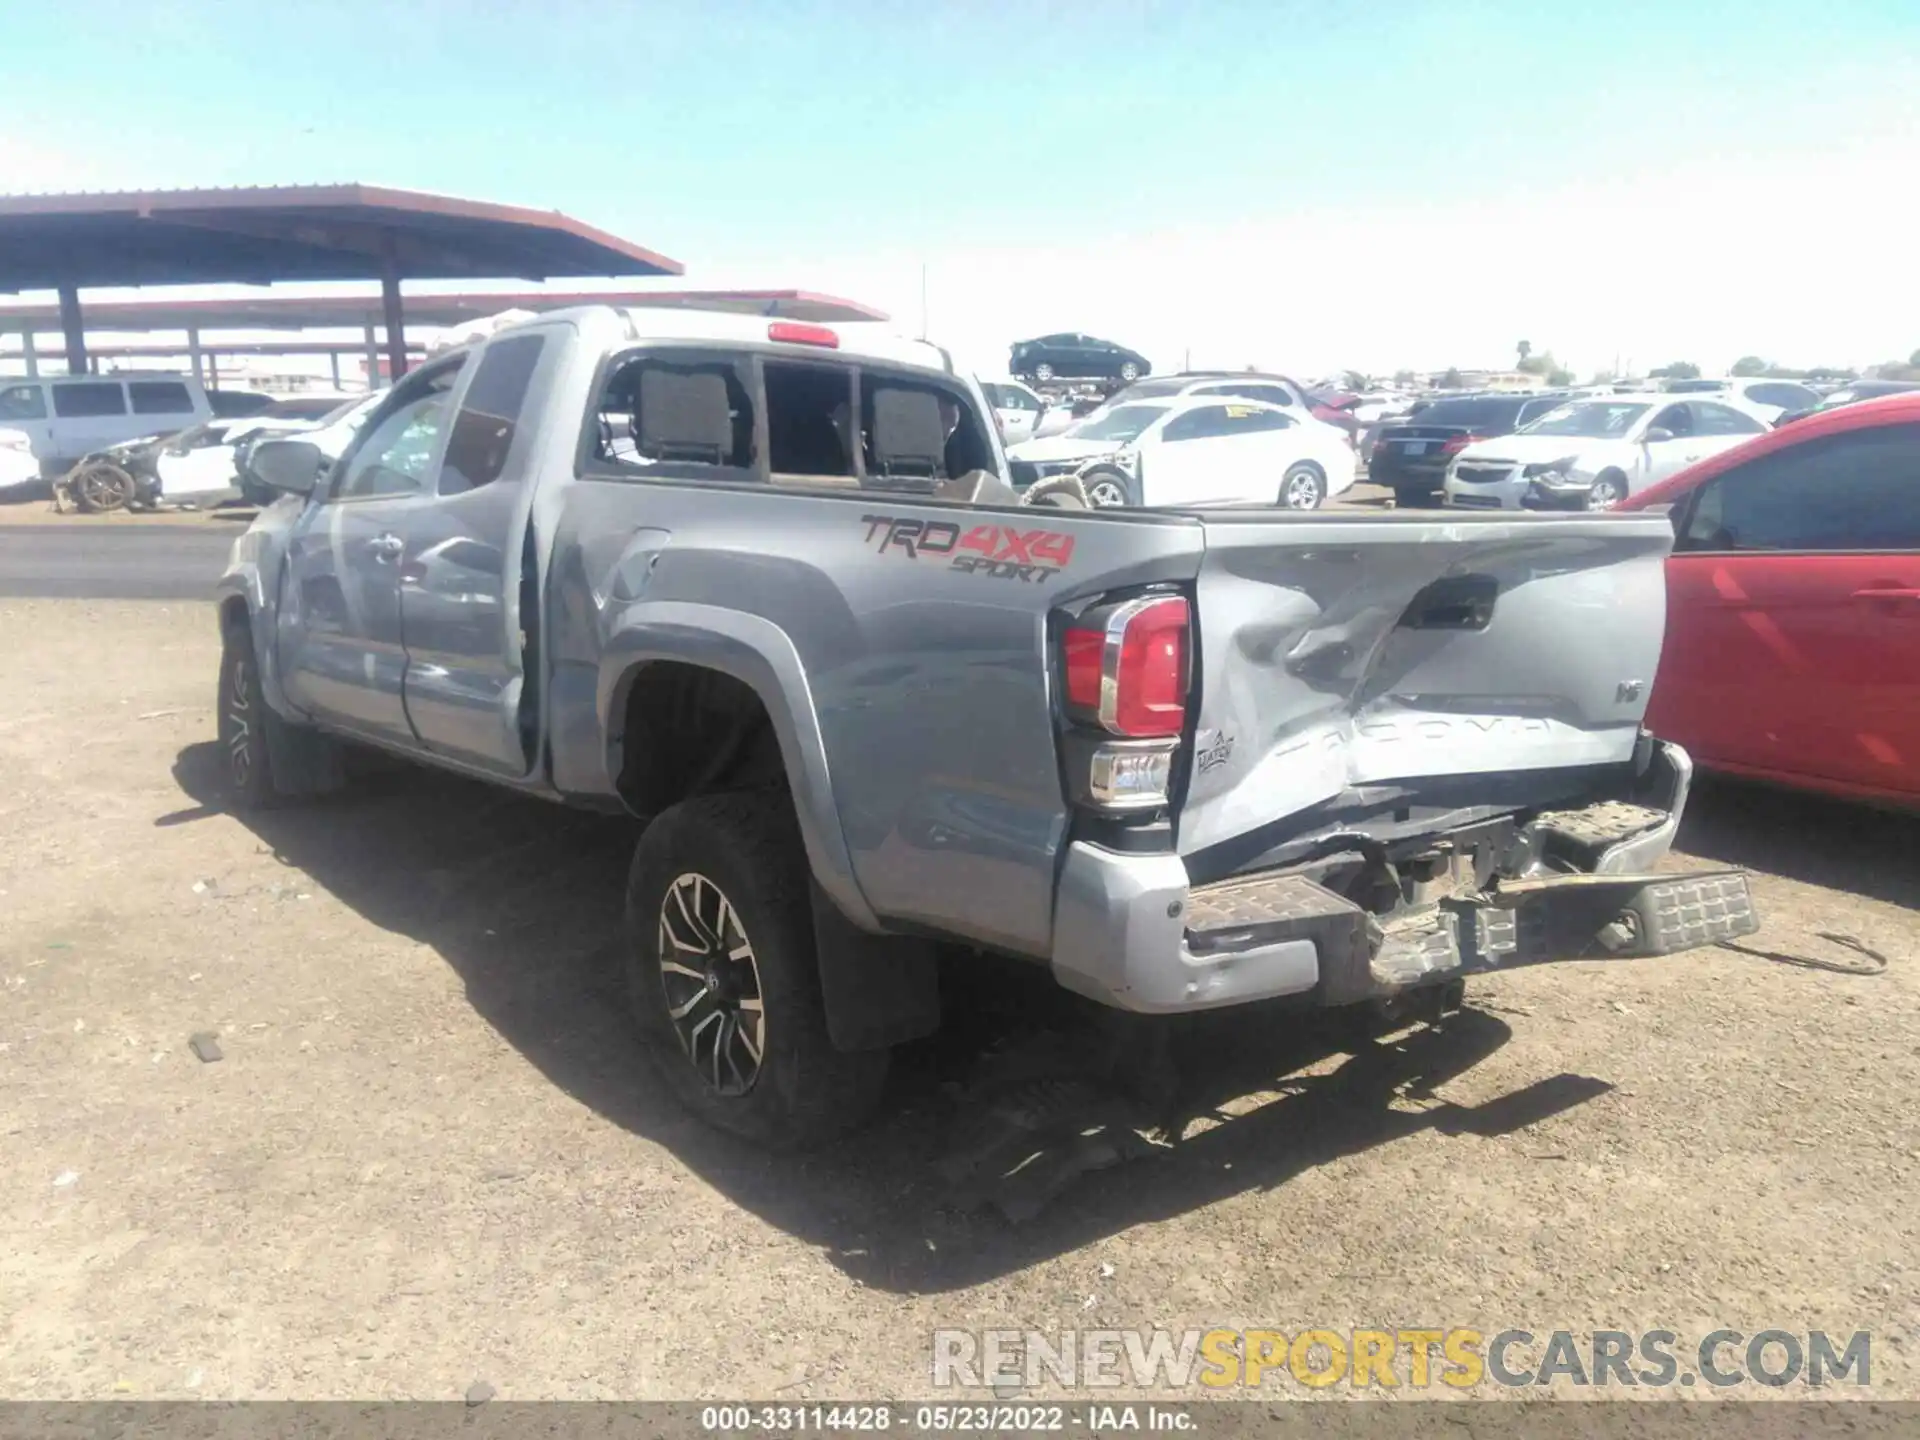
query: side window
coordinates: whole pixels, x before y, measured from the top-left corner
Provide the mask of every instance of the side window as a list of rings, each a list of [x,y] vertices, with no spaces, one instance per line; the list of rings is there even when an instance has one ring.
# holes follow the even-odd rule
[[[187,387],[179,381],[129,381],[127,387],[133,413],[174,415],[193,414],[195,408]]]
[[[1819,403],[1818,397],[1810,390],[1788,383],[1764,383],[1752,386],[1746,392],[1751,400],[1759,404],[1783,407],[1790,410],[1809,408]]]
[[[1556,398],[1551,400],[1530,401],[1523,404],[1514,421],[1514,427],[1517,429],[1545,416],[1565,403],[1564,399]]]
[[[519,431],[523,409],[546,342],[541,334],[524,334],[497,340],[487,347],[452,425],[438,486],[441,495],[451,495],[488,485],[501,478]]]
[[[593,459],[620,469],[647,472],[659,477],[738,481],[756,479],[755,413],[743,364],[711,351],[647,351],[618,360],[609,370],[594,409]]]
[[[126,414],[125,396],[120,382],[57,382],[52,386],[54,415],[63,418],[87,418]]]
[[[329,495],[331,501],[404,496],[423,489],[439,441],[447,426],[449,393],[464,361],[464,356],[450,365],[423,371],[400,382],[375,425],[363,435]]]
[[[1215,437],[1227,433],[1227,406],[1203,406],[1188,411],[1167,422],[1162,432],[1162,440],[1168,443]]]
[[[1023,389],[1012,387],[1002,387],[1001,397],[997,403],[1003,408],[1032,412],[1037,411],[1040,407],[1036,398]]]
[[[1656,429],[1664,429],[1674,438],[1684,438],[1694,434],[1692,418],[1686,403],[1671,404],[1656,414],[1648,426],[1649,431]]]
[[[1763,456],[1725,473],[1702,487],[1677,548],[1688,551],[1920,551],[1920,424],[1848,432]]]
[[[0,423],[9,420],[40,420],[46,418],[47,412],[44,394],[40,385],[29,383],[0,388]]]
[[[1295,398],[1284,386],[1268,385],[1244,385],[1232,393],[1281,407],[1293,407]]]
[[[1293,422],[1289,417],[1260,406],[1227,406],[1222,432],[1227,437],[1267,432],[1289,428]]]
[[[1697,434],[1719,436],[1762,433],[1767,427],[1756,418],[1727,406],[1703,402],[1696,402],[1691,405]]]

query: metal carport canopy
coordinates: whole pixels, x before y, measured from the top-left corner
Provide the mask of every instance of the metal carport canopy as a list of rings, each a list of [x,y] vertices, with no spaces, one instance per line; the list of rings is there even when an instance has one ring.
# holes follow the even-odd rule
[[[550,277],[682,275],[682,264],[560,214],[359,184],[0,196],[0,292],[56,289],[71,370],[87,368],[79,290],[90,287],[380,279],[389,360],[396,377],[406,364],[400,283],[405,279],[514,278],[543,282]]]

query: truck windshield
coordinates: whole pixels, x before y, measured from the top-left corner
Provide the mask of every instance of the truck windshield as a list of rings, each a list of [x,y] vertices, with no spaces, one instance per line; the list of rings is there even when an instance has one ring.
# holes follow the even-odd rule
[[[1168,410],[1162,405],[1130,404],[1118,407],[1104,415],[1073,426],[1065,433],[1073,438],[1125,443],[1134,440]]]

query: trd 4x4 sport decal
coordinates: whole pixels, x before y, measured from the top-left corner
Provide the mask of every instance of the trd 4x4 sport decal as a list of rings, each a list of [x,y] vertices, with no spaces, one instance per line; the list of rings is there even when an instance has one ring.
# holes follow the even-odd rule
[[[899,553],[910,559],[936,558],[946,561],[949,569],[1030,583],[1044,583],[1069,565],[1075,543],[1072,535],[1040,529],[1024,530],[1013,526],[981,525],[965,530],[953,522],[869,514],[862,517],[868,543],[880,553]]]

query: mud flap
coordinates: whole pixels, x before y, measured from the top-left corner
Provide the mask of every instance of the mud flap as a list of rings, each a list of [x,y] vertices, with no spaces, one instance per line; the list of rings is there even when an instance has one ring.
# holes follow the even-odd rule
[[[821,992],[830,1040],[836,1050],[847,1052],[884,1048],[932,1034],[939,1028],[941,1015],[936,951],[933,943],[921,939],[872,935],[853,926],[814,880],[810,890]]]

